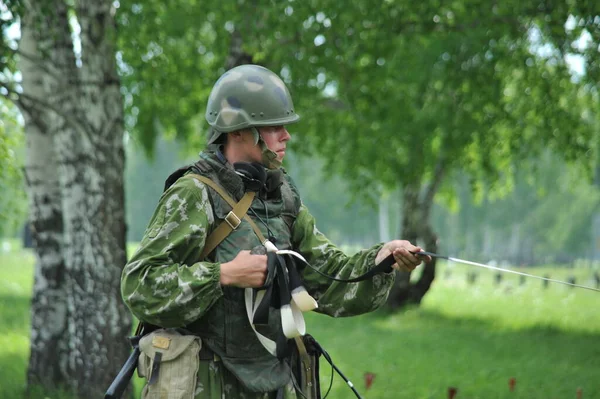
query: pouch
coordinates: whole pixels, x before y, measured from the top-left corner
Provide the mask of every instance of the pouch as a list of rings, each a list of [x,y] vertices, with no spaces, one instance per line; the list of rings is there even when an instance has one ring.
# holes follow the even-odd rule
[[[193,335],[183,335],[174,329],[159,329],[143,337],[138,344],[141,352],[138,362],[138,375],[147,380],[142,392],[142,399],[193,399],[199,366],[199,354],[202,343],[200,337]]]

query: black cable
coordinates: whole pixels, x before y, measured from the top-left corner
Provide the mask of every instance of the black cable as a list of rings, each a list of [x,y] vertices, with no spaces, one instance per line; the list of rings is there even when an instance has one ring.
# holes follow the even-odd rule
[[[263,219],[258,216],[256,212],[252,209],[250,208],[249,212],[250,212],[266,227],[269,238],[273,238],[274,237],[268,225],[268,223],[265,223]]]
[[[330,364],[334,370],[335,370],[351,389],[356,396],[356,397],[360,399],[364,399],[355,388],[353,384],[341,371],[333,362],[330,356],[321,346],[316,340],[314,340],[314,344],[321,353]]]
[[[332,366],[331,371],[330,380],[330,384],[326,393],[323,398],[324,399],[326,399],[332,388],[333,381],[334,375],[334,370]]]
[[[268,239],[275,244],[275,238],[270,230],[268,226],[269,220],[268,209],[265,202],[262,198],[259,198],[263,205],[263,206],[265,213],[266,223],[267,225]]]
[[[348,283],[353,283],[363,281],[371,278],[378,273],[388,273],[393,270],[392,265],[396,262],[394,256],[391,254],[383,260],[373,268],[368,271],[362,275],[354,278],[348,279],[342,279],[331,276],[321,271],[312,265],[308,263],[306,263],[308,266],[319,274],[331,280],[339,282]]]
[[[297,393],[299,393],[304,399],[308,399],[304,393],[303,393],[301,388],[297,385],[297,382],[295,377],[293,373],[292,373],[291,377],[292,381],[292,383]]]
[[[308,266],[316,272],[321,275],[331,280],[339,282],[348,282],[348,280],[346,279],[340,279],[327,274],[319,270],[319,269],[308,263],[307,264]]]

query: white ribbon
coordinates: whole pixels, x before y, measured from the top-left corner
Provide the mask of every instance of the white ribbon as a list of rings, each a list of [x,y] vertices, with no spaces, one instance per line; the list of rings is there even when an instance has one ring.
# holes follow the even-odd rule
[[[316,300],[309,294],[303,286],[300,286],[291,291],[292,298],[289,304],[282,305],[280,309],[282,329],[286,338],[295,338],[306,334],[306,327],[304,317],[302,312],[312,311],[318,307]],[[259,333],[253,323],[255,313],[264,297],[266,289],[258,291],[255,299],[252,288],[245,288],[245,302],[248,319],[251,326],[257,337],[261,343],[272,355],[276,356],[276,342]],[[296,252],[289,250],[278,250],[272,242],[266,240],[263,244],[267,251],[282,255],[288,254],[296,257],[307,263],[304,257]],[[287,273],[287,269],[283,272]]]

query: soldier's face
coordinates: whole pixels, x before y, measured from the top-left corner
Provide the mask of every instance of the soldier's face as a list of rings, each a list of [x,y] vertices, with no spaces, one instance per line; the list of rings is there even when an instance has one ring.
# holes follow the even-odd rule
[[[262,139],[270,150],[274,151],[277,155],[277,159],[281,162],[284,158],[287,144],[291,137],[289,133],[284,126],[271,126],[267,127],[259,127],[258,129]],[[260,145],[254,145],[254,138],[252,133],[249,129],[243,132],[244,151],[249,161],[262,162],[262,150]]]
[[[286,148],[287,144],[291,137],[285,126],[270,126],[268,127],[263,127],[259,128],[259,131],[263,140],[266,144],[268,148],[276,153],[278,161],[282,161],[285,155]]]

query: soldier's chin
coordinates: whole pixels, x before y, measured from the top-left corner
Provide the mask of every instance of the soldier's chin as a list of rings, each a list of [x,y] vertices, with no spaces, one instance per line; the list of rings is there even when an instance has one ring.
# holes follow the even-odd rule
[[[281,150],[276,152],[277,156],[277,159],[280,161],[282,161],[285,156],[285,151],[283,150]]]

